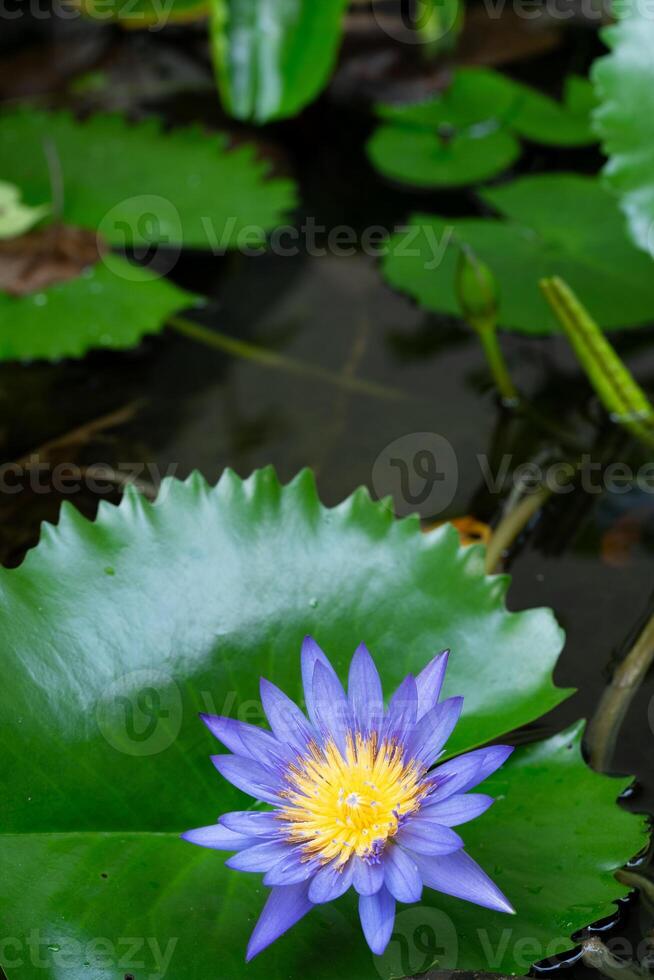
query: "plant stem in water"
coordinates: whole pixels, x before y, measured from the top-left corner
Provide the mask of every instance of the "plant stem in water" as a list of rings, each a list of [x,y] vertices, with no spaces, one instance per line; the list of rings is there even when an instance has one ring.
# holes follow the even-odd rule
[[[595,770],[606,773],[610,768],[618,735],[628,709],[638,689],[654,660],[654,614],[649,620],[632,648],[616,669],[610,684],[605,690],[588,728],[587,740],[590,750],[590,762]]]
[[[551,490],[543,486],[525,497],[503,517],[493,533],[486,552],[486,562],[485,566],[486,574],[493,574],[499,571],[503,554],[507,550],[542,507],[551,495]]]
[[[484,324],[472,324],[480,339],[489,367],[498,390],[504,401],[514,405],[518,400],[518,392],[512,380],[498,340],[497,332],[494,325]]]
[[[231,337],[180,316],[173,316],[168,321],[168,325],[184,336],[233,356],[267,367],[279,369],[306,378],[311,378],[372,397],[388,400],[405,400],[408,396],[400,390],[359,379],[347,373],[340,374],[286,356],[243,340]]]

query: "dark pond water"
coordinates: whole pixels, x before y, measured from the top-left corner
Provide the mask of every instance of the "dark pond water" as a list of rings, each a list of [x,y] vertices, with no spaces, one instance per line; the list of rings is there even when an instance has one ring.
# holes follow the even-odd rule
[[[341,384],[233,358],[168,331],[126,354],[94,353],[81,362],[0,367],[0,439],[4,460],[16,460],[98,418],[138,401],[133,418],[80,442],[66,443],[53,455],[89,465],[102,462],[121,472],[128,463],[147,463],[150,482],[169,472],[181,477],[198,468],[213,482],[227,465],[243,475],[271,462],[286,481],[305,465],[315,468],[323,501],[335,504],[362,483],[378,494],[398,489],[375,480],[375,462],[390,443],[403,438],[409,464],[416,451],[415,433],[437,433],[453,447],[459,470],[445,511],[425,517],[453,518],[472,513],[483,522],[497,523],[507,503],[509,487],[497,492],[484,479],[484,458],[494,474],[507,457],[510,472],[521,463],[556,459],[567,439],[574,439],[596,460],[625,462],[636,472],[648,455],[604,417],[562,339],[530,340],[508,335],[502,340],[517,383],[551,428],[504,410],[493,393],[478,343],[458,323],[426,314],[384,285],[375,260],[366,256],[218,257],[186,254],[174,269],[175,280],[211,298],[201,319],[207,326],[335,373]],[[508,598],[512,609],[551,605],[568,636],[556,674],[557,683],[579,689],[573,697],[523,737],[547,734],[593,712],[615,666],[653,611],[654,494],[632,487],[557,495],[515,545],[507,564],[514,577]],[[360,232],[372,225],[393,229],[416,208],[454,214],[476,213],[477,205],[469,193],[412,194],[384,183],[368,166],[363,149],[370,116],[343,84],[298,119],[263,132],[279,169],[295,174],[301,184],[302,213],[329,229],[344,222]],[[612,768],[638,778],[626,805],[639,811],[654,812],[654,677],[649,673],[624,722]],[[0,557],[14,565],[37,539],[41,520],[55,520],[62,495],[52,491],[45,480],[45,492],[30,490],[0,500]],[[72,46],[87,71],[94,58],[82,44],[130,62],[164,42],[188,58],[198,40],[179,42],[176,36],[118,39],[110,29],[109,38],[84,31]],[[517,74],[555,86],[571,66],[582,71],[595,46],[584,37],[548,55],[514,66]],[[654,329],[615,337],[617,346],[644,386],[654,393]],[[595,152],[547,152],[527,147],[519,171],[579,169],[593,172],[601,162]],[[211,92],[196,97],[179,95],[138,108],[163,110],[171,123],[196,118],[220,121]],[[627,902],[617,934],[639,936],[652,926],[643,907]],[[344,388],[342,378],[372,381],[401,397],[379,397]],[[22,55],[20,43],[51,40],[38,24],[14,37],[15,51]],[[98,497],[84,491],[70,499],[91,516]],[[23,70],[23,84],[33,83],[29,60]]]

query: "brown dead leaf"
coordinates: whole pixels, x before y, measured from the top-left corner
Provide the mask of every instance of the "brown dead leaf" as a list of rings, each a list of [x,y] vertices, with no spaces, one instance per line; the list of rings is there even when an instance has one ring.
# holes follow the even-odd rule
[[[0,289],[14,296],[23,296],[45,289],[50,286],[76,278],[87,268],[97,263],[104,249],[94,231],[57,224],[8,240],[0,241]]]

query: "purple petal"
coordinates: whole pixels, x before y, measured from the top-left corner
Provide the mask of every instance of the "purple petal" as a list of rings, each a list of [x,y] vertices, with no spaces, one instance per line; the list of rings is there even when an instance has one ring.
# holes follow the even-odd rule
[[[308,715],[314,725],[318,725],[314,705],[313,682],[316,663],[321,663],[327,671],[331,673],[339,685],[338,677],[327,657],[312,637],[306,636],[303,642],[301,653],[301,666],[304,692]]]
[[[300,708],[275,685],[263,677],[260,682],[260,690],[263,708],[273,732],[276,737],[280,742],[290,744],[296,752],[301,754],[305,752],[308,744],[315,736],[311,726]]]
[[[449,895],[454,896],[490,909],[510,913],[515,912],[504,895],[473,859],[461,850],[448,855],[437,857],[421,855],[416,853],[412,855],[417,865],[425,885]]]
[[[181,835],[182,839],[200,846],[220,850],[235,851],[252,846],[256,842],[254,838],[235,832],[220,824],[216,824],[209,826],[189,831]]]
[[[362,733],[368,732],[373,728],[377,729],[384,714],[383,692],[379,674],[372,658],[365,644],[361,644],[355,652],[351,662],[348,681],[348,695],[353,721],[357,730]]]
[[[445,650],[434,657],[426,667],[417,675],[416,680],[418,692],[418,720],[424,716],[439,700],[448,663],[450,651]]]
[[[409,821],[400,829],[395,838],[398,843],[405,847],[423,854],[432,855],[446,855],[464,847],[464,841],[452,830],[426,818],[421,818],[419,813]]]
[[[264,878],[263,884],[267,886],[292,885],[307,880],[319,866],[315,860],[307,860],[301,848],[295,846],[292,850],[287,846],[287,853],[281,861],[271,868]]]
[[[247,963],[251,960],[300,920],[313,906],[307,897],[308,887],[308,882],[303,882],[298,884],[273,888],[251,937],[248,946],[246,958]]]
[[[415,758],[428,767],[433,765],[456,725],[459,719],[463,705],[463,698],[457,697],[446,700],[430,709],[416,724],[407,741],[407,752],[411,758]]]
[[[369,896],[361,895],[359,899],[359,915],[366,940],[372,952],[379,956],[383,953],[391,937],[393,929],[395,916],[395,900],[386,888],[382,888],[378,893]]]
[[[384,868],[382,862],[372,863],[356,856],[351,859],[353,866],[353,886],[360,895],[371,895],[376,893],[383,886],[384,880]]]
[[[212,756],[212,761],[222,776],[235,786],[258,800],[274,804],[284,803],[279,795],[281,787],[280,779],[272,772],[253,760],[233,755]]]
[[[504,746],[496,745],[473,751],[447,761],[438,767],[432,775],[435,787],[425,802],[426,805],[472,789],[494,772],[503,764],[513,751],[513,746]]]
[[[354,867],[354,863],[351,859],[343,866],[337,867],[332,863],[321,868],[314,877],[310,885],[308,895],[311,902],[315,904],[321,904],[335,900],[346,892],[350,887],[352,883]]]
[[[283,827],[275,813],[260,811],[235,811],[221,815],[220,822],[223,826],[236,833],[250,837],[264,837],[280,835]]]
[[[325,737],[331,736],[343,754],[345,752],[346,734],[352,728],[349,706],[341,685],[335,676],[323,666],[322,662],[317,662],[314,669],[313,690],[313,708],[316,720],[316,725]]]
[[[385,885],[396,900],[406,903],[412,903],[420,900],[422,893],[423,883],[416,864],[412,858],[398,846],[390,844],[385,851],[384,858]]]
[[[400,742],[404,741],[406,735],[415,725],[417,718],[417,706],[418,698],[416,682],[412,675],[408,675],[403,681],[391,698],[387,715],[385,720],[384,731],[385,737]]]
[[[420,812],[423,816],[432,818],[442,825],[450,827],[459,825],[474,819],[484,813],[495,801],[492,797],[482,794],[456,794],[440,802],[423,807]]]
[[[199,716],[215,737],[219,739],[228,750],[240,756],[248,757],[264,765],[276,764],[281,757],[287,754],[286,746],[280,744],[272,734],[255,726],[226,717],[202,714]]]
[[[287,842],[274,840],[262,843],[258,841],[252,846],[241,851],[230,858],[225,862],[226,866],[236,870],[251,872],[267,872],[288,855],[291,847]]]

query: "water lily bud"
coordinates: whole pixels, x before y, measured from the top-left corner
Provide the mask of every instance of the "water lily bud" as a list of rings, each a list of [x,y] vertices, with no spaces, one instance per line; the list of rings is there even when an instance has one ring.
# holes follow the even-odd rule
[[[455,284],[458,301],[464,318],[474,327],[496,325],[499,301],[499,294],[496,280],[487,265],[480,260],[469,246],[463,245],[460,252]]]

